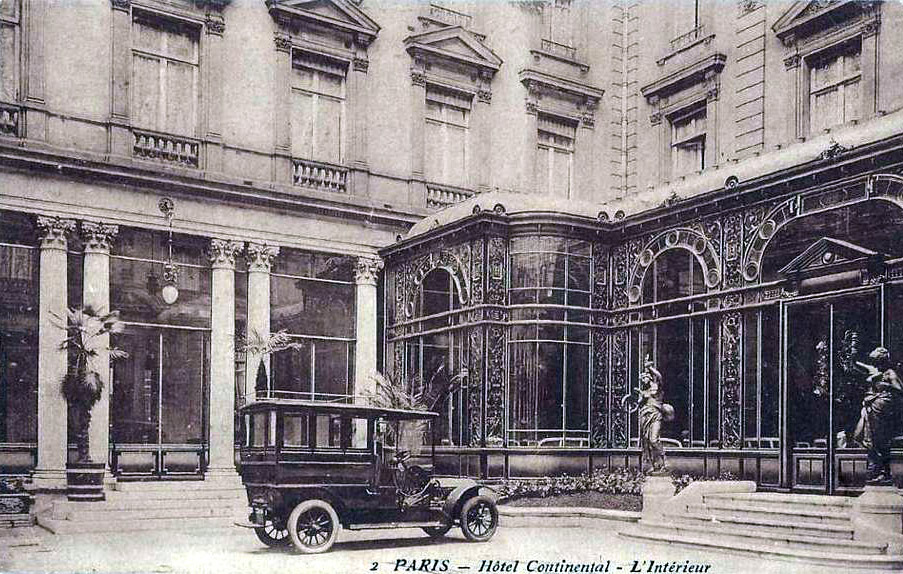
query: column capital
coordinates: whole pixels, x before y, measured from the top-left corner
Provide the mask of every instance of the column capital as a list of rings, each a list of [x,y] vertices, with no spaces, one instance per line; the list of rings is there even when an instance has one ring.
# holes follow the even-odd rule
[[[378,273],[384,266],[384,262],[379,257],[358,257],[355,264],[355,283],[359,284],[376,285]]]
[[[214,269],[227,269],[234,270],[235,262],[235,256],[241,252],[244,244],[241,242],[216,238],[211,238],[209,242],[207,250],[207,255]]]
[[[246,251],[246,256],[248,264],[248,272],[261,272],[270,273],[275,257],[279,254],[279,247],[261,243],[249,242]]]
[[[205,17],[205,29],[207,34],[210,35],[223,36],[225,29],[225,22],[222,14],[216,13],[207,13]]]
[[[87,221],[81,223],[81,235],[86,253],[96,253],[109,254],[113,240],[119,232],[119,225],[113,225]]]
[[[292,39],[290,35],[286,33],[281,31],[274,32],[274,42],[276,51],[290,54],[292,49]]]
[[[40,245],[41,249],[60,249],[65,250],[67,247],[67,234],[75,230],[76,226],[75,220],[67,219],[56,217],[39,216],[37,219],[38,233],[41,244]]]

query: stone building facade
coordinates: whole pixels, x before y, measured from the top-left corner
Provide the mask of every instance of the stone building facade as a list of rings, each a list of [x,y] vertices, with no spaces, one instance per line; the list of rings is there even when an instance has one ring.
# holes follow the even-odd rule
[[[446,403],[445,451],[453,472],[491,477],[586,469],[598,464],[636,464],[636,420],[621,409],[647,353],[687,381],[675,402],[687,413],[682,427],[669,430],[689,464],[732,469],[774,486],[824,488],[846,488],[831,481],[858,468],[858,452],[835,452],[832,429],[791,429],[789,377],[786,360],[790,310],[801,295],[790,276],[817,275],[803,264],[841,249],[865,296],[881,327],[871,335],[854,325],[860,346],[877,341],[896,346],[893,324],[896,210],[903,88],[896,79],[903,60],[892,44],[903,24],[903,8],[893,2],[670,2],[580,1],[403,3],[339,0],[103,0],[55,5],[40,0],[13,0],[0,4],[0,369],[0,473],[31,473],[39,488],[61,487],[68,451],[66,406],[57,389],[67,364],[56,316],[79,304],[120,310],[128,329],[112,341],[130,354],[109,367],[108,390],[92,421],[92,449],[121,479],[232,474],[235,403],[258,394],[350,401],[368,390],[368,374],[378,368],[410,382],[443,362],[449,377],[466,373],[466,387]],[[285,330],[298,346],[266,357],[236,352],[235,339]],[[810,236],[790,225],[804,214],[825,211]],[[767,249],[781,229],[793,236],[782,250]],[[870,216],[884,232],[852,229]],[[803,391],[806,413],[824,408]],[[163,300],[163,287],[176,286],[176,301]],[[685,327],[659,329],[677,317]]]

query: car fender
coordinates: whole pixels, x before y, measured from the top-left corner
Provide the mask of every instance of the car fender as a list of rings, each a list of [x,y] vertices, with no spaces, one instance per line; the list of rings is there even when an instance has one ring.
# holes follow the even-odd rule
[[[489,497],[494,501],[498,498],[496,491],[489,487],[481,485],[475,481],[468,479],[463,479],[460,483],[456,485],[446,498],[442,509],[444,514],[452,519],[457,518],[464,501],[476,495],[485,495]]]

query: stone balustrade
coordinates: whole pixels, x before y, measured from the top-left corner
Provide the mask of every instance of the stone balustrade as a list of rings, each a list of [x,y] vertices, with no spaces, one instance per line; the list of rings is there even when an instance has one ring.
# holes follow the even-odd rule
[[[474,191],[466,189],[452,186],[428,183],[426,187],[427,189],[427,207],[431,209],[441,209],[461,202],[466,200],[474,195]]]
[[[293,183],[297,186],[310,188],[322,191],[341,193],[347,193],[347,180],[348,172],[347,168],[335,165],[304,159],[293,159]]]
[[[133,150],[133,155],[137,158],[156,161],[186,167],[199,168],[199,153],[200,145],[198,141],[190,138],[162,134],[141,130],[133,130],[134,141]]]
[[[687,47],[695,41],[703,37],[705,33],[704,26],[700,25],[681,35],[670,41],[671,52],[676,52]]]
[[[576,49],[573,47],[555,42],[544,38],[541,42],[541,50],[549,54],[570,60],[576,60]]]
[[[453,26],[459,26],[466,29],[470,28],[472,21],[472,16],[435,4],[429,4],[429,17],[434,20]]]

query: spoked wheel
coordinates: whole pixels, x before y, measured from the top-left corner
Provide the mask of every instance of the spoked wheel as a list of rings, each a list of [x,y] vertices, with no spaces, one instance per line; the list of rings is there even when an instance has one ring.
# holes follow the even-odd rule
[[[288,522],[288,531],[292,542],[299,551],[309,554],[326,552],[333,545],[337,538],[339,527],[338,515],[330,504],[322,500],[307,500],[297,505],[291,513]]]
[[[442,526],[426,527],[422,528],[424,532],[432,538],[439,538],[444,536],[451,528],[451,524]]]
[[[288,530],[284,525],[277,525],[274,520],[265,526],[254,529],[255,534],[262,543],[270,547],[286,547],[292,543]]]
[[[469,499],[464,503],[461,513],[461,529],[466,539],[473,542],[484,542],[493,537],[498,525],[498,512],[494,501],[488,497],[480,495]]]

